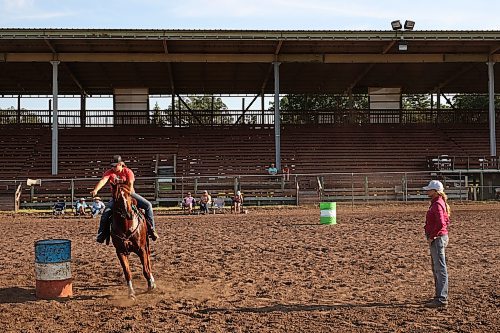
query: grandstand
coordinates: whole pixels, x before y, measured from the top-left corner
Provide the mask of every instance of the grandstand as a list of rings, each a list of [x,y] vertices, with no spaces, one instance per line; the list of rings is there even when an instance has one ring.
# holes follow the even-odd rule
[[[203,188],[210,188],[218,196],[228,197],[239,188],[256,203],[294,203],[320,200],[329,190],[335,200],[358,192],[361,199],[383,198],[392,199],[418,197],[419,182],[430,177],[443,177],[459,188],[459,199],[474,186],[490,185],[480,194],[489,196],[498,182],[499,165],[496,150],[499,140],[499,114],[493,110],[457,110],[439,105],[444,93],[486,93],[489,72],[485,62],[499,61],[498,32],[405,31],[409,51],[403,54],[398,50],[394,32],[314,31],[216,31],[0,29],[0,86],[1,96],[44,95],[72,95],[81,100],[81,110],[59,110],[60,120],[56,139],[50,128],[53,113],[46,110],[6,110],[0,114],[0,167],[6,194],[27,178],[43,179],[42,187],[23,187],[22,204],[45,205],[57,200],[72,202],[75,196],[86,195],[106,168],[112,154],[121,154],[137,176],[139,190],[155,202],[175,204],[188,189],[196,193]],[[281,126],[274,127],[274,110],[264,110],[265,94],[336,94],[351,99],[354,93],[368,96],[368,105],[363,108],[352,106],[321,110],[283,110]],[[223,116],[211,110],[176,110],[184,102],[181,94],[250,94],[261,99],[261,110],[230,110]],[[433,105],[427,110],[405,110],[401,104],[402,94],[432,94]],[[113,96],[113,109],[87,112],[85,98],[93,94]],[[266,177],[265,168],[272,162],[289,165],[292,175],[291,181]],[[150,110],[148,97],[153,93],[172,97],[172,110]],[[59,70],[58,84],[54,87],[52,70]],[[373,89],[394,91],[380,95],[372,95]],[[377,173],[399,173],[395,176],[376,176]],[[500,75],[498,66],[493,69],[493,77]],[[51,154],[55,147],[58,152],[56,162]],[[406,174],[421,172],[410,180]],[[272,75],[279,67],[279,80]],[[414,193],[407,194],[410,182]]]

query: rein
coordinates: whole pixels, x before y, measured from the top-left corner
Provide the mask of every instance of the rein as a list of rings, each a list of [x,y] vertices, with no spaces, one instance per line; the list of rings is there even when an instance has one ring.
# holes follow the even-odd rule
[[[134,230],[133,229],[127,237],[125,234],[128,230],[123,233],[119,234],[114,230],[113,225],[111,228],[111,234],[122,241],[125,246],[129,243],[131,243],[131,239],[138,231],[144,219],[144,215],[139,211],[135,205],[130,204],[131,211],[128,211],[128,202],[123,195],[124,193],[130,196],[130,189],[125,185],[119,186],[115,189],[114,194],[115,204],[113,208],[113,213],[117,215],[124,220],[133,220],[135,216],[137,220],[137,225]],[[121,203],[120,207],[116,207],[118,203]]]

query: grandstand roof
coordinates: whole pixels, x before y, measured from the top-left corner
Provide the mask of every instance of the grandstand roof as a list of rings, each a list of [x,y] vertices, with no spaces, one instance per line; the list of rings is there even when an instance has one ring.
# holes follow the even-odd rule
[[[404,93],[429,93],[439,89],[443,92],[487,92],[488,80],[486,61],[500,61],[500,31],[258,31],[214,30],[113,30],[91,29],[0,29],[0,94],[50,94],[52,78],[51,60],[60,60],[59,89],[61,94],[78,94],[82,91],[91,94],[111,94],[114,87],[148,87],[151,94],[169,94],[173,92],[184,94],[219,93],[272,93],[274,88],[272,62],[280,61],[280,89],[282,93],[344,93],[350,89],[354,92],[366,92],[368,87],[401,87]],[[408,51],[399,51],[398,45],[403,37],[408,46]],[[495,76],[500,78],[500,67],[496,65]],[[500,84],[495,84],[496,90],[500,92]]]

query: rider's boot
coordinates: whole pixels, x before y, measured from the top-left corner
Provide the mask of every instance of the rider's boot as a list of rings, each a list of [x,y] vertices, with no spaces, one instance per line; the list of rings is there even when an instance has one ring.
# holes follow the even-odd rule
[[[98,234],[96,240],[97,242],[102,243],[109,237],[110,231],[110,219],[108,218],[103,214],[103,216],[101,217]]]
[[[153,227],[151,222],[147,220],[147,229],[149,237],[154,241],[156,241],[159,237],[159,236],[154,227]]]
[[[155,229],[151,229],[150,234],[150,238],[154,241],[156,241],[159,237],[159,236],[156,230]]]

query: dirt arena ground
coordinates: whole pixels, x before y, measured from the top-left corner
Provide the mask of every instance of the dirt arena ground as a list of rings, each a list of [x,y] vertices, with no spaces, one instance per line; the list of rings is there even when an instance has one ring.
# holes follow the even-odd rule
[[[433,295],[433,283],[428,248],[423,237],[423,220],[428,203],[352,206],[339,203],[337,225],[329,226],[319,225],[319,208],[251,209],[247,215],[172,216],[157,214],[157,223],[161,239],[153,244],[153,268],[158,287],[153,293],[147,293],[138,258],[133,254],[134,285],[139,295],[135,302],[128,301],[123,275],[112,246],[94,243],[98,220],[72,217],[54,218],[49,215],[0,215],[0,225],[4,235],[1,242],[0,275],[0,327],[2,332],[435,332],[498,332],[500,325],[500,203],[454,204],[447,258],[450,278],[450,305],[445,309],[427,309],[421,305]],[[35,299],[34,241],[49,238],[66,238],[72,240],[72,268],[74,297],[65,301]]]

